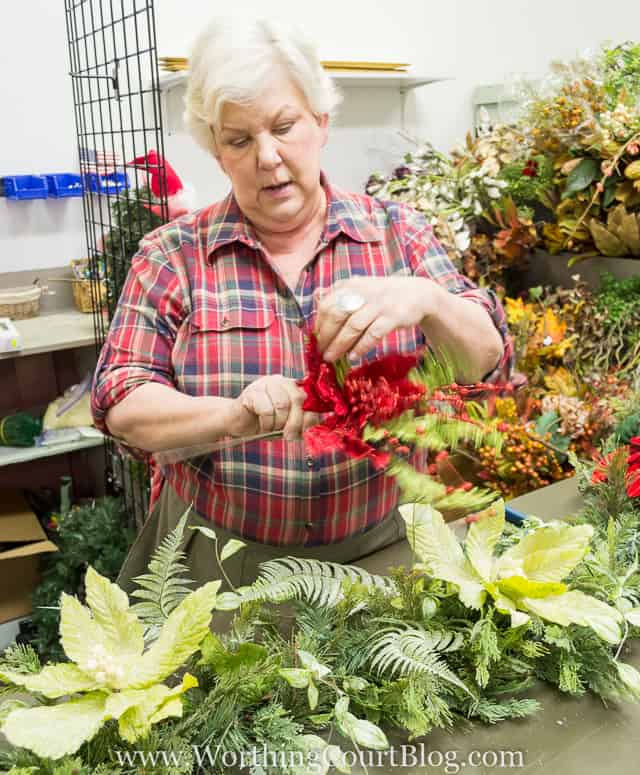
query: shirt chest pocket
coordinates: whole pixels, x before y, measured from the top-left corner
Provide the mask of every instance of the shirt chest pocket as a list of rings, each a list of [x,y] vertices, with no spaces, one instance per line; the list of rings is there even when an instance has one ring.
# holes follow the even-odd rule
[[[208,396],[237,397],[248,384],[266,373],[279,373],[279,341],[274,309],[267,306],[201,307],[196,308],[182,326],[174,347],[174,372],[178,388],[189,395]]]

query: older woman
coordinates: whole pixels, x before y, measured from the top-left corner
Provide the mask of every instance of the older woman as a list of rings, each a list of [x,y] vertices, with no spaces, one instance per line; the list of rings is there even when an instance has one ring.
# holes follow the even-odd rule
[[[355,363],[394,351],[412,352],[425,344],[448,351],[460,366],[459,382],[498,378],[510,369],[511,350],[501,307],[491,292],[481,291],[456,272],[422,216],[408,207],[338,190],[321,171],[321,151],[327,140],[330,118],[340,98],[309,43],[264,19],[246,23],[216,21],[199,39],[192,54],[185,120],[196,140],[210,152],[230,181],[231,191],[224,200],[158,228],[140,243],[96,370],[92,404],[97,424],[130,446],[152,453],[233,438],[249,440],[194,459],[155,468],[151,516],[126,562],[120,580],[124,585],[144,570],[151,552],[192,503],[192,523],[214,526],[221,541],[238,536],[249,546],[231,560],[227,572],[234,584],[252,582],[259,562],[286,554],[350,562],[403,537],[395,484],[365,460],[354,460],[335,450],[309,457],[300,435],[316,418],[302,411],[304,395],[295,382],[304,376],[304,337],[314,329],[326,361],[349,354]],[[192,574],[200,581],[219,576],[212,549],[198,531],[189,531],[186,547]],[[280,430],[282,438],[250,441],[254,434]],[[426,457],[420,452],[414,459],[424,466]]]

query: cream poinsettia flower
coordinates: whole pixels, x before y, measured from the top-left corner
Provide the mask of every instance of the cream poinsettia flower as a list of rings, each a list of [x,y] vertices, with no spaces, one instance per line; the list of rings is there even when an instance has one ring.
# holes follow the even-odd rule
[[[197,679],[186,672],[179,686],[169,687],[161,682],[175,672],[197,650],[208,631],[220,581],[211,582],[188,594],[168,617],[158,637],[145,652],[142,624],[130,608],[128,598],[124,591],[90,567],[85,577],[87,608],[72,596],[63,594],[61,601],[61,644],[71,662],[47,665],[40,673],[28,674],[6,671],[0,672],[0,681],[13,684],[50,699],[68,698],[56,704],[15,709],[7,715],[0,730],[12,745],[27,748],[43,758],[57,759],[76,752],[86,740],[90,740],[108,719],[118,719],[120,736],[131,742],[147,734],[152,725],[170,716],[182,716],[181,694],[197,685]]]
[[[428,505],[406,504],[399,509],[407,525],[408,540],[421,562],[419,566],[434,576],[456,586],[460,600],[468,607],[481,608],[490,595],[497,610],[510,616],[513,627],[528,623],[531,614],[564,626],[575,624],[590,627],[608,643],[617,643],[621,638],[622,616],[616,609],[593,597],[569,588],[563,581],[587,553],[594,528],[588,525],[572,526],[560,523],[550,523],[528,534],[499,557],[493,553],[505,527],[504,503],[500,502],[490,508],[489,515],[471,525],[463,546],[437,511]]]

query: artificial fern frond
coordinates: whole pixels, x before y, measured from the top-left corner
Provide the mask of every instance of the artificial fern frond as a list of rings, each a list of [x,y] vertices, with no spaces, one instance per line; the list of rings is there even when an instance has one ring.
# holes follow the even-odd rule
[[[148,573],[132,579],[139,585],[130,595],[144,601],[133,605],[131,609],[138,617],[145,627],[145,638],[147,642],[155,640],[170,614],[191,591],[188,586],[194,582],[183,575],[189,568],[182,562],[187,556],[180,549],[189,512],[187,509],[174,529],[168,534],[154,553],[148,567]]]
[[[410,627],[405,628],[395,627],[384,629],[373,638],[369,651],[371,666],[378,674],[387,673],[391,676],[428,673],[460,688],[471,695],[470,691],[464,683],[439,657],[443,653],[460,649],[464,642],[463,634],[446,631],[426,631],[420,628]]]
[[[371,588],[376,588],[389,594],[397,594],[394,582],[389,578],[370,574],[361,568],[354,566],[308,559],[287,557],[273,560],[261,564],[261,574],[251,586],[241,588],[237,590],[243,602],[256,601],[268,601],[274,603],[279,603],[293,599],[301,599],[318,606],[333,607],[344,598],[342,589],[344,582],[359,583]]]

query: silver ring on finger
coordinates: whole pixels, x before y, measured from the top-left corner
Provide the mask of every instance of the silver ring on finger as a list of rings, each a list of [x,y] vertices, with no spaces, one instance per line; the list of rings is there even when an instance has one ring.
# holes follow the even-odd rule
[[[366,302],[365,298],[361,295],[354,292],[347,291],[337,295],[335,302],[335,307],[342,313],[347,314],[351,314],[362,308]]]

